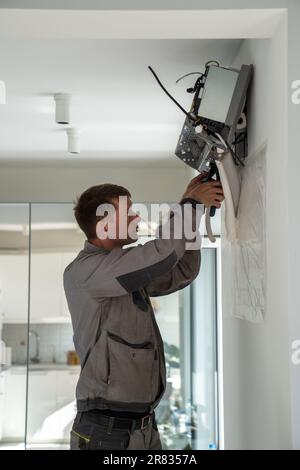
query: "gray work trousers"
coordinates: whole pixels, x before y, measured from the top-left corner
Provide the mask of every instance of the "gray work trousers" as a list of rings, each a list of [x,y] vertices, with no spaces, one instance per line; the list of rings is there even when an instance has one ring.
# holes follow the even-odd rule
[[[150,422],[142,429],[141,428],[133,429],[120,429],[116,427],[109,428],[109,426],[101,424],[101,417],[96,421],[94,418],[91,422],[90,418],[82,413],[85,417],[79,422],[77,414],[71,433],[70,446],[70,450],[162,450],[162,445],[160,440],[160,436],[155,419],[155,413],[152,413]]]

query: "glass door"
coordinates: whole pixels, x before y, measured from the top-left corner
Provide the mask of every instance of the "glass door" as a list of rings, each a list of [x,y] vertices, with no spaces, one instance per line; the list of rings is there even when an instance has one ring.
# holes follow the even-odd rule
[[[27,341],[28,325],[28,297],[29,275],[29,204],[0,204],[0,338],[1,342],[0,357],[0,449],[25,449],[27,368],[28,345]]]
[[[31,204],[31,255],[29,341],[28,384],[27,449],[67,449],[69,442],[69,432],[75,416],[75,390],[80,370],[80,366],[75,354],[73,342],[71,321],[65,298],[63,286],[63,272],[66,266],[75,258],[82,247],[84,238],[74,220],[72,204]]]
[[[6,360],[1,359],[0,384],[0,447],[38,449],[69,449],[69,433],[75,414],[75,390],[80,371],[78,359],[74,350],[72,327],[63,289],[63,271],[82,248],[85,237],[77,227],[73,214],[73,204],[0,204],[0,301],[2,349],[6,351]],[[189,287],[169,295],[151,299],[164,343],[168,387],[156,411],[157,420],[164,449],[213,449],[218,447],[217,416],[217,343],[216,300],[217,293],[216,276],[216,250],[203,246],[202,251],[201,271],[197,278]],[[142,244],[152,237],[145,234],[138,242]]]

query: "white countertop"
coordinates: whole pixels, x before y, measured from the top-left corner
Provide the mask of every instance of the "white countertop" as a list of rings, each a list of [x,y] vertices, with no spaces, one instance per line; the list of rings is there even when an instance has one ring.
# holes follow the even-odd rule
[[[29,372],[31,371],[46,370],[69,370],[80,371],[80,365],[71,365],[64,363],[40,363],[34,364],[30,363],[29,366]],[[3,370],[17,370],[26,369],[27,365],[28,364],[12,364],[12,365],[8,367],[4,367]]]

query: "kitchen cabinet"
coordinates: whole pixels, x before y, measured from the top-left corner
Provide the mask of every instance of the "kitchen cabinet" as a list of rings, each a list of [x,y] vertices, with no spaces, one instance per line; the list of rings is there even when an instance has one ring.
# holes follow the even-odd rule
[[[64,442],[69,440],[69,431],[76,413],[75,406],[75,390],[80,371],[80,367],[64,366],[61,370],[59,365],[49,370],[46,365],[41,367],[30,369],[28,379],[28,406],[27,429],[27,442],[30,444],[55,441],[60,441]],[[0,388],[4,393],[0,397],[0,407],[2,407],[1,419],[2,427],[2,440],[24,442],[25,434],[26,394],[26,366],[14,366],[0,374]]]
[[[77,252],[53,252],[49,253],[33,253],[31,259],[31,304],[30,313],[31,323],[42,321],[45,322],[70,322],[70,316],[65,296],[63,285],[63,273],[67,265],[77,256]]]
[[[30,371],[29,380],[28,426],[28,442],[32,444],[36,443],[47,442],[69,441],[69,433],[76,413],[75,406],[75,390],[79,375],[79,367],[74,368],[69,367],[63,370],[58,370]]]
[[[29,376],[28,425],[28,432],[27,439],[29,443],[36,443],[56,441],[69,441],[69,433],[76,413],[75,408],[75,390],[79,375],[79,368],[69,367],[63,370],[31,370]]]
[[[1,311],[4,315],[4,322],[8,323],[11,322],[27,322],[28,310],[28,301],[29,257],[27,254],[4,254],[0,253],[0,277],[2,293],[1,306]]]
[[[63,286],[63,273],[66,267],[74,260],[78,253],[79,252],[64,252],[63,254],[62,252],[61,263],[61,278],[62,280],[60,289],[61,295],[61,305],[60,312],[62,319],[65,319],[66,321],[70,321],[70,315],[67,303]]]
[[[3,421],[4,403],[5,383],[5,373],[0,371],[0,440],[2,440],[3,428]]]
[[[79,376],[79,367],[73,368],[71,367],[67,370],[57,370],[57,378],[56,401],[56,408],[60,408],[66,405],[71,401],[75,400],[75,392],[76,386]]]
[[[28,407],[27,430],[27,442],[35,441],[43,425],[45,419],[55,411],[56,407],[56,371],[38,370],[29,370],[28,395]]]
[[[60,316],[60,302],[62,278],[61,265],[62,253],[32,253],[31,258],[31,270],[30,293],[30,319],[31,323],[39,322],[41,320],[50,321]]]
[[[1,374],[3,378],[3,392],[2,399],[3,413],[1,414],[2,430],[2,437],[3,441],[18,442],[24,442],[25,438],[26,401],[26,369],[24,365],[20,367],[13,367],[2,372]]]
[[[30,278],[30,323],[68,323],[71,321],[63,287],[63,273],[66,266],[77,256],[77,252],[33,252],[31,255]],[[27,254],[22,253],[20,254],[0,254],[0,279],[3,292],[1,304],[1,309],[3,310],[5,323],[26,323],[28,315],[28,298],[29,258]]]

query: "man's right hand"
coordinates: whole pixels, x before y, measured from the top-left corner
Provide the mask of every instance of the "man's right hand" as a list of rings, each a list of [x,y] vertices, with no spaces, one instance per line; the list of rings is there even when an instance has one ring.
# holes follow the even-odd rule
[[[200,203],[204,204],[206,206],[214,206],[220,209],[221,204],[224,199],[224,195],[222,187],[220,181],[215,180],[211,180],[207,182],[201,182],[205,176],[203,174],[197,176],[191,180],[184,193],[182,199],[189,198],[193,199]]]

